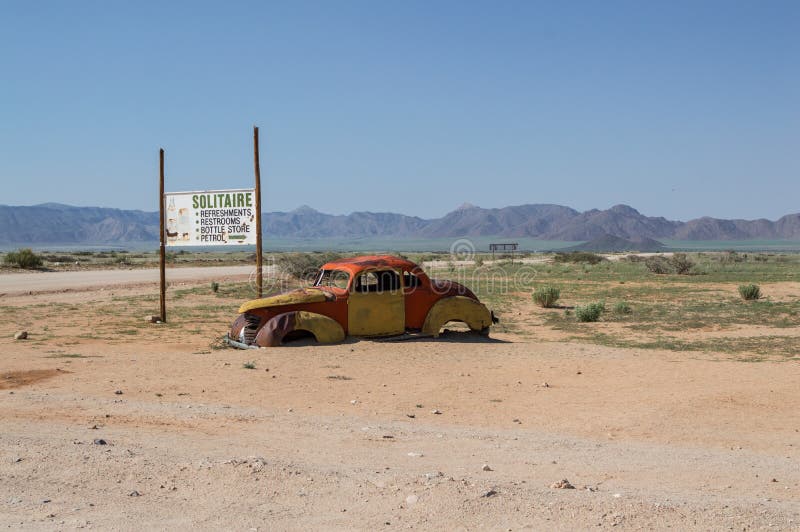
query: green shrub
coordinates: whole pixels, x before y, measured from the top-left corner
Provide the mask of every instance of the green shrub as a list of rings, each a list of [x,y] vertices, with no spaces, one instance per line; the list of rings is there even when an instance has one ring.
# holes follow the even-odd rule
[[[676,274],[685,275],[689,274],[694,266],[694,262],[689,259],[685,253],[674,253],[670,260],[670,262]]]
[[[757,284],[748,284],[746,285],[742,285],[738,287],[739,295],[745,300],[756,300],[761,297],[760,288]]]
[[[575,263],[588,263],[594,265],[606,260],[604,257],[590,252],[576,251],[574,252],[556,253],[554,258],[555,262],[564,263],[568,262]]]
[[[584,306],[575,306],[575,316],[579,322],[595,322],[599,320],[600,316],[605,310],[605,305],[601,302],[594,302],[596,303],[591,303]]]
[[[482,256],[478,255],[476,255],[474,259],[474,263],[475,267],[479,267],[483,266],[484,262],[484,260]]]
[[[5,257],[4,262],[9,265],[27,269],[34,269],[42,267],[43,262],[41,257],[33,252],[30,248],[26,248],[10,252]]]
[[[627,302],[619,302],[614,305],[613,310],[614,314],[629,314],[632,312],[632,308],[630,306]]]
[[[624,256],[619,260],[636,263],[641,262],[645,262],[646,258],[642,256],[634,254],[631,254]]]
[[[210,286],[213,293],[217,293],[219,289],[219,283],[215,281],[213,281]]]
[[[560,291],[558,288],[550,286],[535,289],[532,295],[533,300],[542,307],[546,308],[550,308],[554,306],[556,302],[560,297]]]
[[[284,253],[277,255],[276,262],[280,269],[286,273],[299,279],[309,280],[314,277],[321,266],[325,263],[342,258],[340,254],[331,252],[313,252],[309,253]]]
[[[673,272],[673,267],[668,259],[661,255],[655,255],[647,258],[645,261],[645,265],[650,272],[657,274],[667,274]]]
[[[244,362],[243,367],[245,369],[256,369],[256,365],[254,361]]]

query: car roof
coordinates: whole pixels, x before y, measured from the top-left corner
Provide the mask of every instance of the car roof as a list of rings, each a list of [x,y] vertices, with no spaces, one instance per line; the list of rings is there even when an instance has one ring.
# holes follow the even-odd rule
[[[348,271],[352,274],[365,269],[384,267],[406,270],[413,270],[418,268],[417,264],[402,258],[390,255],[367,255],[341,259],[329,262],[323,265],[321,269],[340,269]]]

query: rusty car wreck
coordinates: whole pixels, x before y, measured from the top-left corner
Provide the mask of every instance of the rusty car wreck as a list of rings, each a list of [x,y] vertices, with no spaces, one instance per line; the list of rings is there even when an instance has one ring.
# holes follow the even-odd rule
[[[496,318],[467,287],[455,282],[431,279],[416,263],[396,257],[385,256],[363,256],[338,260],[324,264],[319,271],[313,286],[246,302],[239,309],[239,315],[233,323],[227,336],[229,345],[241,348],[274,347],[299,336],[312,336],[318,343],[334,343],[343,341],[347,335],[362,337],[384,337],[408,334],[438,337],[444,325],[450,322],[463,322],[471,330],[486,335]]]

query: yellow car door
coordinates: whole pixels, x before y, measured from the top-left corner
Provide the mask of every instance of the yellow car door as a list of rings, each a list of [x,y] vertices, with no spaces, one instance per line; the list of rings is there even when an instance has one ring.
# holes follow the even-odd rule
[[[355,336],[385,336],[405,333],[405,300],[399,272],[391,269],[376,269],[361,272],[356,276],[351,285],[351,289],[348,299],[348,333]]]

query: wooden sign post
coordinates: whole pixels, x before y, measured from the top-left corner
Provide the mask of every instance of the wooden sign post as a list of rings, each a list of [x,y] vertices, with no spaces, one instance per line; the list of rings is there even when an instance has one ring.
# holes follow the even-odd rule
[[[256,236],[256,287],[257,297],[261,298],[263,294],[262,250],[261,205],[261,195],[260,178],[259,133],[258,127],[254,126],[254,162],[255,184],[255,198]]]
[[[159,157],[159,171],[160,175],[159,186],[159,202],[160,224],[160,256],[159,260],[160,280],[160,321],[166,323],[166,307],[165,292],[166,288],[165,271],[165,224],[164,220],[165,216],[164,209],[165,209],[164,190],[164,150],[160,148]]]
[[[159,240],[160,308],[159,321],[166,323],[166,246],[186,246],[253,245],[253,220],[255,222],[256,268],[256,288],[258,299],[263,296],[262,252],[260,164],[258,127],[254,126],[254,157],[255,189],[213,190],[165,193],[164,150],[159,150],[159,194],[160,236]]]

